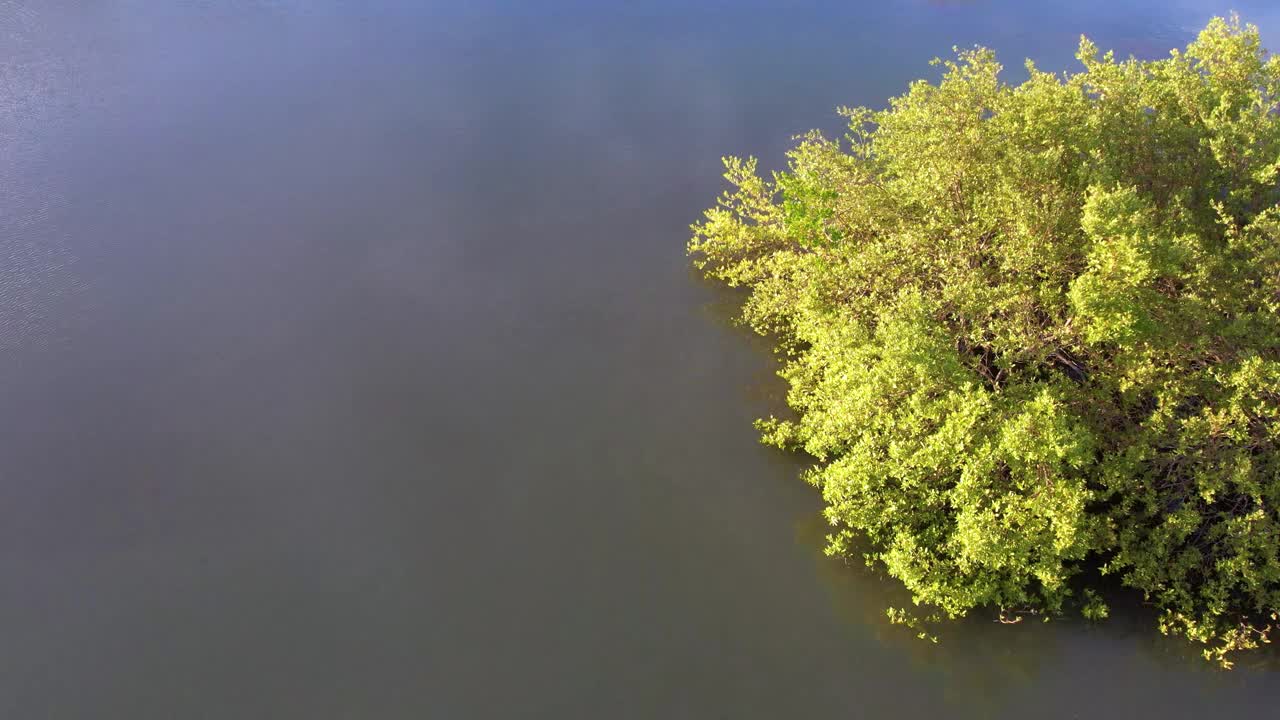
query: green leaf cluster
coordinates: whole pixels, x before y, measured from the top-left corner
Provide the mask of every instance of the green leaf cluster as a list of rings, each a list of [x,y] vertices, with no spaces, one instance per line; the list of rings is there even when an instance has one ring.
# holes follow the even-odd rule
[[[825,497],[833,554],[870,546],[867,558],[904,582],[919,603],[954,618],[978,608],[1055,613],[1072,606],[1099,620],[1108,613],[1098,595],[1078,579],[1086,568],[1116,577],[1163,611],[1161,628],[1206,643],[1213,659],[1262,642],[1280,602],[1280,385],[1280,62],[1262,49],[1257,28],[1219,17],[1186,48],[1157,61],[1120,60],[1081,38],[1078,72],[1056,75],[1027,64],[1028,80],[1012,86],[989,49],[959,50],[937,82],[917,81],[883,110],[843,109],[849,132],[835,141],[815,132],[798,138],[785,171],[762,178],[755,159],[725,159],[730,189],[694,228],[689,251],[707,275],[750,291],[742,316],[757,331],[777,337],[795,419],[759,422],[766,442],[807,452],[818,460],[807,476]]]

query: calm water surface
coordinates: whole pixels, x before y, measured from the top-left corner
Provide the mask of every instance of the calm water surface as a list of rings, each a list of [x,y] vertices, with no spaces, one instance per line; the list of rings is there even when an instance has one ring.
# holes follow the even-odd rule
[[[1280,701],[1280,673],[1268,657],[1228,674],[1210,671],[1183,645],[1155,637],[1148,616],[1092,627],[1072,621],[1004,627],[983,616],[945,629],[934,647],[883,621],[885,604],[903,601],[897,585],[823,557],[818,498],[797,479],[798,461],[758,446],[749,420],[777,408],[781,396],[765,346],[728,323],[735,298],[693,277],[682,254],[688,226],[719,190],[719,156],[753,152],[775,166],[792,135],[814,126],[837,130],[836,104],[879,104],[953,45],[992,44],[1015,70],[1024,56],[1066,69],[1081,31],[1125,54],[1154,56],[1184,42],[1227,2],[952,2],[762,2],[419,2],[405,0],[0,0],[0,719],[750,718],[1268,717]],[[1280,12],[1261,0],[1234,3],[1274,39]]]

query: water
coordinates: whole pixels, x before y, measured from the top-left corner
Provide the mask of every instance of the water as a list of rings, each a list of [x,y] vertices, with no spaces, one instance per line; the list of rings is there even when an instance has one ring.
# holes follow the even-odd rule
[[[1043,718],[1263,716],[1280,700],[1280,675],[1267,655],[1230,674],[1210,670],[1186,645],[1158,638],[1142,613],[1097,628],[1075,621],[1005,627],[984,616],[943,629],[936,647],[884,622],[883,607],[903,599],[896,584],[822,556],[818,498],[798,480],[799,461],[758,446],[749,420],[778,407],[781,392],[765,345],[729,324],[735,296],[695,278],[682,254],[688,226],[720,189],[719,156],[753,152],[775,166],[793,133],[837,126],[836,104],[879,104],[953,45],[992,44],[1016,71],[1023,55],[1065,69],[1081,31],[1122,52],[1151,56],[1185,42],[1223,2],[1075,2],[1053,10],[1022,2],[791,3],[785,12],[761,0],[625,3],[579,1],[442,3],[382,0],[0,0],[0,717],[17,719],[320,718]],[[1280,15],[1262,0],[1236,4],[1272,38]]]

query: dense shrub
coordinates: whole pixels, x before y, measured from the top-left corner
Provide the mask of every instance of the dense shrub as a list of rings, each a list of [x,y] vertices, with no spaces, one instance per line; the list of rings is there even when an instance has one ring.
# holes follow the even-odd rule
[[[1138,590],[1163,612],[1162,628],[1206,643],[1214,659],[1262,641],[1280,601],[1280,223],[1276,174],[1280,168],[1280,63],[1261,49],[1257,28],[1218,18],[1184,51],[1158,61],[1118,60],[1082,39],[1078,55],[1084,71],[1060,76],[1028,65],[1029,79],[1017,86],[1003,82],[992,51],[962,50],[936,85],[919,80],[881,112],[848,108],[849,134],[838,142],[813,132],[799,139],[785,172],[761,178],[755,160],[726,159],[727,177],[733,187],[695,228],[689,250],[709,276],[750,289],[743,316],[757,331],[777,336],[795,419],[760,422],[767,442],[808,452],[818,460],[808,476],[826,499],[833,553],[869,546],[868,559],[905,583],[921,606],[955,618],[977,608],[1058,612],[1075,606],[1098,618],[1107,610],[1080,578],[1091,567]]]

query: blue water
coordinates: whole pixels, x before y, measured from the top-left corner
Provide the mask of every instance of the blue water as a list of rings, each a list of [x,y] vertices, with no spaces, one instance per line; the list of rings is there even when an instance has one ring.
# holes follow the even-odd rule
[[[730,323],[736,297],[696,279],[682,254],[688,226],[720,191],[720,155],[752,153],[776,167],[792,135],[813,127],[838,130],[837,104],[880,105],[957,44],[995,46],[1016,78],[1026,55],[1048,68],[1069,69],[1080,32],[1121,53],[1155,57],[1185,43],[1224,2],[790,2],[417,2],[410,0],[0,0],[0,719],[336,718],[944,718],[1269,717],[1280,698],[1274,654],[1245,659],[1234,673],[1213,672],[1188,645],[1159,637],[1139,607],[1102,626],[1073,621],[1004,626],[983,615],[942,629],[935,647],[884,621],[884,606],[905,601],[896,584],[824,556],[818,498],[798,478],[800,461],[759,446],[749,422],[782,402],[766,345]],[[1270,40],[1280,37],[1280,8],[1255,0],[1235,4]]]

